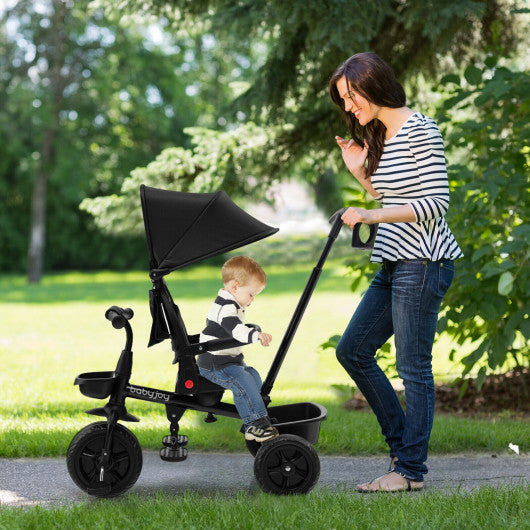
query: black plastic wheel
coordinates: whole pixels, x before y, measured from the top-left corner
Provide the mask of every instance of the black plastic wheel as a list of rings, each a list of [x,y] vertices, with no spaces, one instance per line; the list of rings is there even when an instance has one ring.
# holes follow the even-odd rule
[[[102,468],[102,453],[107,430],[107,422],[96,422],[88,425],[76,434],[69,446],[67,453],[67,467],[72,480],[84,491],[93,496],[109,498],[119,495],[132,487],[139,477],[142,467],[142,453],[140,444],[132,432],[120,424],[116,424],[113,433],[111,448],[108,463]]]
[[[320,462],[317,454],[312,445],[306,440],[298,436],[285,434],[262,444],[256,455],[254,463],[254,472],[258,483],[263,491],[276,494],[296,494],[307,493],[315,486],[320,474]]]
[[[245,443],[247,448],[251,455],[255,457],[258,451],[262,445],[263,444],[254,440],[246,440],[245,438]]]

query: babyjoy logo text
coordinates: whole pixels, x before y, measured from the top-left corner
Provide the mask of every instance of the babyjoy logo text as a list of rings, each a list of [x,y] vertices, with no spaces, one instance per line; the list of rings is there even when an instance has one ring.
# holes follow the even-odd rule
[[[131,392],[131,393],[150,398],[151,399],[162,399],[168,402],[170,398],[170,395],[157,391],[131,386],[130,385],[125,388]]]

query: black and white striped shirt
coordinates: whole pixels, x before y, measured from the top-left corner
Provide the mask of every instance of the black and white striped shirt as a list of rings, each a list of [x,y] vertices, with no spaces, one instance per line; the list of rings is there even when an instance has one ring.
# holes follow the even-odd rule
[[[237,302],[231,293],[224,289],[220,289],[216,298],[207,315],[206,326],[200,334],[199,342],[204,342],[215,339],[226,338],[233,338],[244,344],[250,344],[258,341],[259,332],[254,327],[245,325],[245,311]],[[242,347],[233,348],[201,354],[197,357],[197,363],[199,366],[211,369],[212,365],[219,366],[230,363],[241,363],[243,358]]]
[[[382,195],[382,207],[386,208],[408,204],[412,207],[416,217],[416,222],[390,223],[380,223],[378,229],[371,258],[371,262],[380,262],[384,259],[395,261],[399,259],[415,259],[424,258],[434,261],[442,259],[455,259],[463,256],[459,247],[444,218],[449,206],[449,191],[442,137],[434,121],[420,113],[415,112],[403,125],[396,135],[385,142],[384,150],[377,171],[371,176],[371,183],[375,190]]]

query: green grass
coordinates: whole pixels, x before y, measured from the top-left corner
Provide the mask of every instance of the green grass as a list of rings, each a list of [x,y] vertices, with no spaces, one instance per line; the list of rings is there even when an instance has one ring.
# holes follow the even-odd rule
[[[150,327],[148,300],[149,280],[145,272],[114,273],[106,272],[85,274],[73,272],[46,276],[40,285],[28,285],[21,276],[0,276],[0,386],[2,393],[0,404],[0,457],[56,456],[64,454],[75,432],[97,418],[85,415],[84,411],[104,403],[83,397],[72,383],[77,374],[89,371],[113,370],[124,341],[124,331],[116,331],[104,318],[105,309],[112,304],[132,307],[136,313],[132,322],[135,335],[132,383],[168,390],[173,390],[177,367],[171,364],[173,356],[168,341],[147,350]],[[352,384],[330,351],[319,353],[316,347],[332,335],[343,331],[358,301],[358,296],[350,293],[340,262],[329,262],[326,267],[281,370],[271,395],[274,405],[315,400],[328,408],[328,419],[323,423],[317,449],[320,454],[373,454],[385,452],[385,445],[372,413],[348,411],[341,407],[342,398],[330,387],[333,383]],[[249,310],[249,321],[256,322],[273,335],[273,346],[267,349],[255,344],[246,348],[246,360],[265,376],[313,266],[291,268],[268,267],[269,285]],[[491,419],[436,415],[430,448],[433,453],[451,453],[463,451],[507,451],[508,443],[517,441],[524,453],[530,438],[530,428],[527,423],[506,417]],[[219,286],[219,269],[205,266],[171,274],[168,283],[190,332],[200,332],[207,311]],[[221,417],[216,424],[204,424],[204,414],[187,412],[181,423],[194,451],[245,451],[237,420]],[[129,425],[144,448],[157,449],[168,428],[163,406],[128,399],[128,410],[142,419],[140,423]],[[434,371],[441,378],[454,369],[446,358],[451,345],[441,339],[435,346]]]
[[[390,495],[385,494],[365,495],[343,490],[320,490],[305,496],[277,497],[261,493],[238,493],[232,496],[217,494],[210,496],[188,491],[175,495],[162,492],[149,497],[132,493],[121,499],[97,501],[73,506],[25,509],[5,508],[0,511],[0,529],[39,530],[43,528],[109,529],[141,527],[145,529],[174,528],[201,529],[249,529],[259,527],[270,529],[356,529],[406,528],[410,530],[434,528],[451,530],[456,528],[477,529],[490,528],[494,529],[527,528],[529,519],[528,487],[514,486],[496,488],[484,487],[472,493],[453,492],[443,493],[434,491],[411,495],[406,493]]]
[[[123,332],[114,330],[103,317],[106,307],[115,304],[134,308],[135,354],[132,383],[172,390],[177,368],[171,365],[172,353],[167,342],[147,350],[150,322],[147,292],[151,286],[145,272],[71,273],[46,276],[40,285],[28,285],[22,276],[0,276],[0,389],[0,457],[63,456],[76,431],[98,418],[88,416],[82,411],[104,403],[83,397],[72,383],[77,373],[113,369],[123,345]],[[416,495],[401,494],[364,496],[345,490],[319,490],[306,496],[276,497],[257,491],[232,495],[161,491],[152,495],[132,493],[116,500],[93,500],[79,505],[0,509],[0,529],[83,528],[191,528],[255,528],[257,520],[264,528],[462,528],[513,528],[528,527],[528,486],[485,487],[471,493],[426,491]],[[340,263],[328,263],[291,347],[272,393],[273,405],[303,401],[317,401],[328,408],[328,419],[322,423],[320,438],[316,448],[319,454],[373,454],[387,452],[373,413],[349,411],[341,407],[342,398],[331,388],[332,383],[351,384],[331,352],[317,353],[317,346],[344,329],[359,298],[350,292]],[[518,441],[522,452],[527,451],[530,429],[526,423],[505,417],[487,419],[437,415],[431,441],[431,453],[470,451],[504,452],[511,441]],[[257,322],[274,336],[274,347],[279,344],[312,267],[299,267],[287,269],[268,267],[269,284],[249,311],[249,320]],[[219,284],[217,268],[201,267],[173,274],[168,281],[172,294],[180,307],[190,332],[198,332]],[[205,424],[201,413],[187,412],[181,423],[193,451],[247,451],[239,431],[240,421],[222,417],[214,424]],[[128,424],[144,449],[158,449],[168,426],[163,407],[130,399],[127,408],[142,420],[139,424]],[[254,344],[246,349],[247,360],[265,376],[275,353],[275,347],[266,349]],[[454,370],[446,357],[451,345],[441,339],[435,346],[434,370],[439,379]]]

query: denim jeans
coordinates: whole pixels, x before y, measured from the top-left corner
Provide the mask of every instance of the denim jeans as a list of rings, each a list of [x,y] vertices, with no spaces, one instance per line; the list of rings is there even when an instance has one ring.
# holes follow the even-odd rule
[[[440,304],[453,279],[454,265],[452,260],[431,261],[419,259],[413,260],[384,261],[383,265],[363,297],[337,347],[337,358],[364,395],[375,414],[390,450],[390,456],[398,458],[393,468],[413,481],[423,481],[423,475],[428,471],[426,465],[428,446],[433,420],[435,396],[432,369],[432,348],[436,331]],[[402,408],[390,381],[377,364],[375,357],[377,351],[393,334],[395,342],[397,371],[404,384],[406,412]]]
[[[260,392],[262,383],[259,373],[253,367],[247,366],[243,362],[243,365],[231,364],[226,365],[221,368],[210,370],[199,367],[200,374],[207,379],[223,387],[232,391],[235,405],[238,412],[245,425],[248,425],[253,422],[268,415],[267,411]]]

